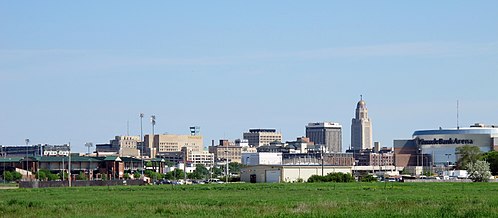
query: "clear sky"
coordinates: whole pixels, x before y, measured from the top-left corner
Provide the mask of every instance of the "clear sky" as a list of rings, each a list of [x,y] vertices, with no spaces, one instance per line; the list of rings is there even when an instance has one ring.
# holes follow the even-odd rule
[[[151,132],[149,117],[154,113],[157,117],[156,133],[187,134],[190,125],[200,125],[206,144],[221,138],[237,139],[250,128],[276,128],[282,132],[286,141],[305,134],[304,127],[308,122],[333,121],[343,124],[343,148],[349,147],[351,119],[360,94],[364,95],[373,125],[374,140],[391,147],[393,139],[410,137],[414,130],[456,126],[456,100],[460,101],[460,124],[464,127],[476,122],[498,124],[498,1],[236,1],[15,1],[1,0],[0,5],[0,145],[23,144],[26,137],[33,143],[61,144],[71,142],[77,151],[85,151],[84,142],[105,143],[116,135],[126,135],[128,120],[131,134],[138,135],[140,131],[139,112],[145,113],[144,132]]]

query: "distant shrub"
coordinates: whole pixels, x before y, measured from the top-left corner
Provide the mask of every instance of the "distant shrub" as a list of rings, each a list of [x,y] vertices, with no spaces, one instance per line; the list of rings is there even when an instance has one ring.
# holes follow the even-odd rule
[[[133,175],[134,179],[139,179],[141,177],[141,173],[139,172],[135,172]]]
[[[360,181],[363,182],[377,182],[377,178],[376,178],[372,175],[368,175],[361,177]]]
[[[342,173],[338,172],[340,173],[330,173],[324,176],[314,175],[311,176],[308,180],[308,182],[312,183],[317,182],[353,182],[355,181],[353,176],[351,174],[347,173],[346,174]]]
[[[81,172],[76,176],[76,180],[87,180],[88,179],[86,175],[87,174],[85,174],[82,172]]]

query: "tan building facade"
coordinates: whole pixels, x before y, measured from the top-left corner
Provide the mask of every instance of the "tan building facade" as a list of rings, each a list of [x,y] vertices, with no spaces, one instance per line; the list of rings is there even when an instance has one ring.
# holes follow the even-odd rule
[[[140,153],[137,146],[139,141],[140,141],[140,137],[138,136],[116,136],[114,140],[110,140],[113,147],[119,147],[119,156],[123,157],[126,156],[132,157],[136,157],[140,156]]]
[[[234,162],[241,163],[242,147],[229,142],[228,140],[220,140],[220,144],[216,146],[210,146],[209,149],[209,153],[215,154],[214,155],[215,162],[216,161],[225,161],[228,159],[229,162]]]
[[[276,141],[281,142],[282,140],[282,134],[274,129],[251,129],[247,132],[243,134],[243,138],[247,140],[249,145],[249,146],[260,147],[258,146],[268,145],[272,142]]]
[[[150,135],[145,135],[144,139],[144,143],[151,152],[152,158],[159,154],[169,152],[180,152],[184,146],[190,151],[198,153],[204,151],[203,141],[203,137],[199,135],[185,135],[163,134],[153,135],[153,137]]]
[[[364,150],[372,148],[372,124],[370,119],[368,116],[368,110],[366,106],[366,103],[362,98],[357,104],[355,116],[352,120],[351,129],[351,144],[352,150]]]

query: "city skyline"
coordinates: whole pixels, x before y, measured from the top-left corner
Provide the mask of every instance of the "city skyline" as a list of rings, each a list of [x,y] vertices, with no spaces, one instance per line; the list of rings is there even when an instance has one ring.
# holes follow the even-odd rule
[[[153,131],[149,116],[156,115],[155,133],[189,134],[189,126],[200,126],[206,147],[213,140],[242,138],[242,133],[251,128],[274,128],[283,133],[283,141],[305,135],[305,125],[311,122],[337,122],[343,126],[342,145],[345,151],[350,145],[350,124],[360,94],[366,99],[373,125],[373,140],[390,147],[394,139],[409,138],[415,130],[456,127],[456,102],[459,101],[460,126],[465,127],[477,123],[498,124],[498,102],[494,89],[498,76],[498,28],[498,1],[462,2],[447,1],[406,3],[380,2],[363,2],[359,4],[319,1],[312,4],[269,2],[174,3],[155,1],[145,3],[105,2],[68,3],[64,2],[3,2],[0,10],[0,24],[4,32],[0,36],[0,91],[2,99],[0,118],[0,145],[24,144],[26,137],[33,143],[63,144],[70,142],[77,151],[86,152],[85,142],[104,143],[118,135],[125,135],[129,124],[130,135],[140,135],[140,112],[145,114],[143,124],[144,134]]]

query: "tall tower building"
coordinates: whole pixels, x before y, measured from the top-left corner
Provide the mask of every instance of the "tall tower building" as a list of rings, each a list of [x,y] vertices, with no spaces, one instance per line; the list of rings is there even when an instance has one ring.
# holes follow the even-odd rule
[[[311,141],[318,145],[324,145],[327,153],[338,153],[342,152],[342,127],[339,123],[325,122],[320,122],[318,123],[309,123],[306,127],[306,136]]]
[[[372,127],[371,122],[368,116],[368,110],[366,106],[366,102],[361,98],[357,104],[355,116],[352,120],[351,131],[351,149],[353,150],[372,149]]]

